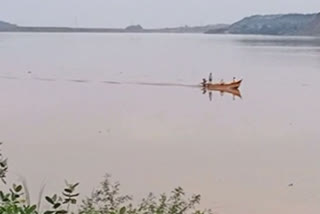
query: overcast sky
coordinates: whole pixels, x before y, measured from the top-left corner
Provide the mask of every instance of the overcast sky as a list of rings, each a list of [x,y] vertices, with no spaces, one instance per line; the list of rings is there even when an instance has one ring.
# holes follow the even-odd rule
[[[249,15],[258,14],[281,13],[307,13],[320,12],[320,0],[0,0],[0,20],[6,21],[20,25],[39,26],[44,26],[111,27],[123,27],[134,24],[140,24],[144,27],[159,27],[189,25],[199,25],[219,23],[231,23]]]

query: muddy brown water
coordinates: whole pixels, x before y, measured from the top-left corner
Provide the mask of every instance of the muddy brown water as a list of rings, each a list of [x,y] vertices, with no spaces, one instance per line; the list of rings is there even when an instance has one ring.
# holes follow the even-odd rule
[[[183,186],[187,192],[202,194],[202,206],[227,214],[269,213],[294,214],[303,213],[316,214],[320,212],[320,136],[319,132],[320,114],[319,84],[320,74],[320,45],[318,39],[302,37],[231,36],[155,34],[17,34],[1,33],[0,41],[0,141],[4,142],[3,149],[9,159],[10,169],[9,182],[17,181],[23,177],[28,183],[32,197],[35,201],[42,185],[46,185],[45,192],[49,194],[63,187],[64,179],[81,182],[80,190],[83,195],[88,194],[102,179],[105,173],[111,173],[114,179],[121,182],[123,191],[140,199],[150,191],[157,193],[166,192],[177,186]],[[203,95],[200,87],[194,87],[212,71],[214,81],[231,81],[233,77],[244,78],[240,88],[242,99],[226,93],[213,92],[211,102],[207,93]]]

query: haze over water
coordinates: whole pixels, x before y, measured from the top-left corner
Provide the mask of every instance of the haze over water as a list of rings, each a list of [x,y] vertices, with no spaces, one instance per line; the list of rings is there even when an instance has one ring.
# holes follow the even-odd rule
[[[5,155],[9,158],[10,180],[14,181],[21,175],[28,181],[34,201],[42,185],[46,183],[46,194],[63,187],[64,179],[81,182],[81,193],[86,196],[102,180],[105,173],[109,173],[122,184],[122,191],[138,198],[145,196],[149,191],[160,193],[181,185],[188,192],[202,194],[202,206],[210,208],[219,213],[234,214],[304,213],[315,214],[320,213],[320,137],[319,133],[320,113],[319,90],[320,40],[313,38],[248,36],[236,36],[141,34],[8,34],[2,33],[0,37],[0,141],[4,142],[3,148]],[[242,99],[231,95],[214,92],[212,102],[196,85],[212,71],[214,81],[231,81],[234,76],[244,80],[240,88]]]

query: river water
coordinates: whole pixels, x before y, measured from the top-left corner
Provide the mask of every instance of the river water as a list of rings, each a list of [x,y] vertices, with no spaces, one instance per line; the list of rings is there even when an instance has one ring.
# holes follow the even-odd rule
[[[320,75],[320,39],[303,37],[227,36],[176,34],[45,34],[1,33],[0,41],[0,141],[4,143],[2,149],[9,160],[9,182],[26,179],[34,201],[44,183],[47,195],[63,187],[65,180],[81,182],[80,190],[83,195],[89,194],[103,179],[105,173],[113,174],[113,180],[120,181],[123,192],[141,198],[151,191],[155,193],[167,192],[180,185],[189,193],[200,193],[202,197],[201,208],[211,208],[218,213],[233,214],[305,213],[316,214],[320,213],[320,135],[319,131],[320,115],[319,83]],[[240,89],[241,97],[226,93],[212,92],[210,101],[209,93],[204,94],[198,84],[212,72],[214,81],[231,81],[233,77],[244,79]]]

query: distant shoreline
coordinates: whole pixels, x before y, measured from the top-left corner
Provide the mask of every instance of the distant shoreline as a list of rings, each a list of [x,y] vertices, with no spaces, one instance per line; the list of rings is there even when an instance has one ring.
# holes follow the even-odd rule
[[[228,27],[228,25],[222,24],[190,27],[188,26],[172,28],[147,29],[143,28],[139,25],[128,26],[127,28],[83,28],[61,27],[26,27],[14,25],[5,22],[5,27],[1,28],[0,24],[0,32],[20,32],[43,33],[204,33],[210,30],[216,30]]]
[[[312,14],[286,14],[264,15],[257,15],[246,17],[230,25],[226,24],[220,24],[200,26],[186,26],[171,28],[145,29],[140,25],[132,25],[125,28],[83,28],[61,27],[36,27],[20,26],[0,21],[0,32],[18,32],[41,33],[184,33],[207,34],[230,34],[253,35],[264,35],[287,36],[320,36],[320,13],[314,13]]]

